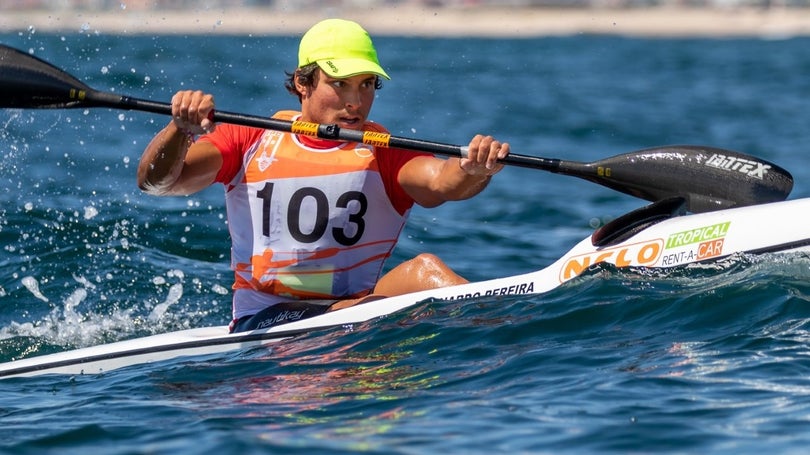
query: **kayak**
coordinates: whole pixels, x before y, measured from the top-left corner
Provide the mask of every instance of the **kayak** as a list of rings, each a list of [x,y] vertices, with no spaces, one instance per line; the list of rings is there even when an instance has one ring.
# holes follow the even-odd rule
[[[806,224],[797,221],[798,214],[810,212],[810,198],[778,202],[699,213],[686,213],[684,199],[676,197],[656,202],[620,217],[603,226],[581,241],[556,261],[543,269],[524,274],[392,297],[269,328],[229,335],[227,326],[206,327],[167,333],[17,360],[0,364],[0,378],[54,374],[68,375],[99,374],[120,368],[186,357],[202,356],[252,348],[282,342],[313,331],[338,330],[345,326],[373,320],[402,310],[430,299],[447,301],[489,296],[541,294],[552,290],[601,263],[610,263],[619,268],[636,267],[666,269],[699,262],[714,261],[734,255],[780,253],[810,251],[810,230]]]
[[[451,300],[498,295],[527,295],[548,292],[602,262],[620,267],[672,268],[680,265],[713,260],[741,253],[755,254],[810,250],[810,230],[795,221],[796,215],[810,210],[810,198],[784,202],[793,188],[792,175],[780,166],[753,156],[716,147],[677,145],[654,147],[586,163],[510,153],[500,163],[577,177],[653,203],[620,217],[595,231],[547,268],[525,274],[387,298],[305,319],[251,332],[230,334],[226,326],[191,329],[18,360],[0,364],[0,378],[49,374],[98,374],[118,368],[191,356],[206,355],[276,343],[306,333],[373,320],[430,299]],[[0,108],[32,109],[113,108],[171,115],[172,105],[91,88],[68,73],[31,54],[0,44]],[[452,157],[466,157],[466,147],[367,131],[341,129],[338,125],[288,121],[216,110],[210,120],[220,123],[230,123],[396,150],[405,149]]]

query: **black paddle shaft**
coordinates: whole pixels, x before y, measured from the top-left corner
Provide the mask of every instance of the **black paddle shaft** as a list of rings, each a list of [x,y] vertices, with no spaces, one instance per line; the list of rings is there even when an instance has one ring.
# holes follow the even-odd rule
[[[688,145],[675,145],[645,149],[588,163],[513,154],[500,161],[506,164],[578,177],[645,200],[654,201],[675,197],[686,198],[688,210],[697,213],[733,207],[780,201],[786,199],[792,189],[793,179],[787,171],[772,163],[746,154],[719,148]],[[0,44],[0,108],[58,108],[103,107],[132,110],[171,115],[171,105],[94,90],[71,75],[45,61],[7,46]],[[211,118],[216,122],[229,123],[386,147],[420,151],[447,156],[463,157],[466,152],[461,146],[354,130],[342,130],[336,125],[321,125],[218,111]]]

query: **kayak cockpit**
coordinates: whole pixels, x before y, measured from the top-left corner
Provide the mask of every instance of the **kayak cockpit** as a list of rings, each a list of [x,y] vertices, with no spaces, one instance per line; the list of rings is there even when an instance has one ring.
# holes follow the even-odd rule
[[[657,201],[621,216],[600,227],[592,234],[591,239],[593,246],[599,247],[608,246],[620,243],[647,228],[664,220],[686,214],[686,199],[682,197],[673,197]]]

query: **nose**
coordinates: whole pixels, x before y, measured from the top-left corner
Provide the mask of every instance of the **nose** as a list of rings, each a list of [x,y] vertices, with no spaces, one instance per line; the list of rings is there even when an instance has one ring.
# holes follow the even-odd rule
[[[345,95],[344,100],[345,106],[349,109],[358,109],[362,104],[362,98],[359,90],[349,90]]]

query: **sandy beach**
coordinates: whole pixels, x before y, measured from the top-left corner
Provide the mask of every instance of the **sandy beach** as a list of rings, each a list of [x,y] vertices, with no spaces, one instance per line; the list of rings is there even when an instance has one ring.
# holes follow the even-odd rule
[[[605,9],[434,8],[408,6],[357,10],[288,11],[276,9],[233,9],[166,10],[160,11],[125,9],[110,11],[74,11],[66,10],[44,11],[0,11],[0,31],[120,34],[157,34],[161,33],[206,34],[298,35],[318,20],[327,17],[342,17],[359,21],[374,35],[520,37],[584,34],[605,34],[670,37],[687,36],[724,37],[741,36],[776,37],[810,35],[810,9],[691,9],[669,8]]]

